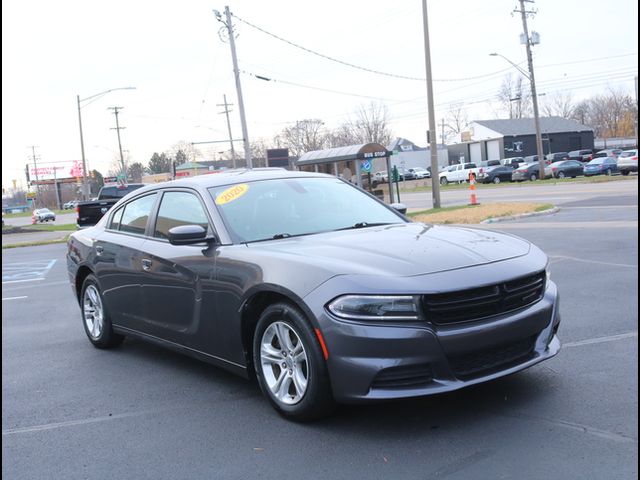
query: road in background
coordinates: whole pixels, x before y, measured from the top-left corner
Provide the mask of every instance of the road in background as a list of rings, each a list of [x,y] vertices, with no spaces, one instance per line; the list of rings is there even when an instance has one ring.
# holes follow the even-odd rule
[[[94,349],[84,335],[79,310],[65,275],[64,245],[21,248],[3,251],[2,374],[2,474],[11,479],[54,478],[159,478],[372,479],[406,478],[441,479],[637,478],[638,442],[638,202],[636,181],[556,189],[558,197],[565,197],[560,213],[485,226],[525,237],[540,246],[550,257],[552,279],[560,286],[562,322],[559,334],[564,345],[557,357],[507,378],[443,395],[372,405],[343,406],[327,421],[300,425],[279,418],[255,385],[209,365],[140,341],[128,340],[118,349],[107,351]]]

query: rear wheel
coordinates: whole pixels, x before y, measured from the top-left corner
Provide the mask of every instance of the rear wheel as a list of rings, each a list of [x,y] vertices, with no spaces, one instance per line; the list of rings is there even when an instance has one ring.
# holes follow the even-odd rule
[[[496,184],[497,184],[501,182],[500,178],[497,175],[495,178],[494,176],[493,183]]]
[[[86,278],[82,286],[81,301],[82,314],[85,333],[93,345],[98,348],[109,348],[117,346],[124,340],[124,336],[114,333],[112,327],[110,318],[104,304],[101,292],[94,275],[90,274]]]
[[[557,177],[561,179],[565,178],[565,176],[564,172],[559,172],[557,175]]]
[[[332,396],[326,363],[321,348],[314,332],[304,315],[296,308],[289,304],[282,302],[269,306],[261,315],[254,334],[253,345],[253,363],[260,388],[277,411],[286,418],[299,421],[308,421],[327,416],[333,409],[335,404]]]
[[[534,174],[533,173],[530,177],[530,181],[534,181],[537,180],[537,176]]]
[[[447,185],[448,181],[446,177],[442,177],[440,180],[440,184],[443,185]]]
[[[625,176],[628,175],[629,175],[630,171],[626,170],[621,170],[621,174]]]

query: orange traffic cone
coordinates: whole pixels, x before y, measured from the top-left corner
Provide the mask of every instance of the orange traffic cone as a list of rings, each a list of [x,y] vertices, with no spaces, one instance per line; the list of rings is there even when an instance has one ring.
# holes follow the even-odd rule
[[[479,203],[477,200],[475,189],[475,176],[473,172],[470,172],[469,175],[470,191],[470,195],[471,201],[470,205],[479,205]]]

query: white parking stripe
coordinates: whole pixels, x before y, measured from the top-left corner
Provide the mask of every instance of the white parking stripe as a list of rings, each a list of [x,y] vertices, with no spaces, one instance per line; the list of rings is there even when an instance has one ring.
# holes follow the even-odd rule
[[[2,301],[11,300],[15,300],[28,298],[28,296],[20,296],[16,297],[12,297],[2,298]]]
[[[6,284],[20,283],[36,281],[41,281],[45,279],[43,278],[33,278],[35,279],[16,280],[10,281],[6,281],[2,282],[3,285]]]
[[[579,346],[595,344],[608,342],[631,338],[639,336],[637,331],[622,334],[614,335],[610,336],[600,337],[573,342],[564,343],[562,347],[569,348]]]

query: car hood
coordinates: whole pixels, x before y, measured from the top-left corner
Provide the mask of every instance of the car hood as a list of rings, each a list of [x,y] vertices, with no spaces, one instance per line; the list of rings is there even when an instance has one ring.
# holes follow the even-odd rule
[[[317,234],[264,242],[249,243],[248,247],[254,254],[280,257],[282,261],[300,263],[327,270],[334,274],[353,274],[411,276],[450,270],[496,262],[525,255],[530,251],[531,244],[524,240],[507,234],[470,228],[434,226],[420,223],[407,223]]]

